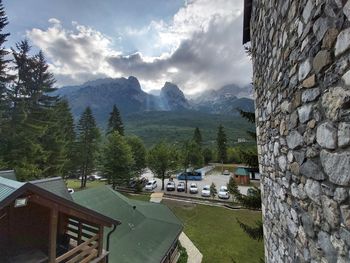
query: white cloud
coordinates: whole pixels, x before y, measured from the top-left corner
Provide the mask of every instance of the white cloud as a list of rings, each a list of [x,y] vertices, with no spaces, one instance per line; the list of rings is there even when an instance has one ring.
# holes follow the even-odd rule
[[[34,44],[43,50],[50,60],[50,67],[61,85],[80,83],[103,76],[115,77],[133,75],[139,79],[144,89],[148,90],[160,88],[165,81],[172,81],[187,93],[194,93],[204,89],[218,88],[224,85],[232,83],[243,85],[248,84],[251,80],[251,64],[245,53],[241,44],[242,32],[242,14],[243,2],[228,0],[191,0],[177,12],[169,23],[162,21],[153,21],[148,25],[142,28],[124,28],[124,35],[133,40],[138,52],[124,57],[121,52],[112,48],[113,42],[111,38],[91,28],[74,23],[74,31],[63,28],[59,20],[54,18],[50,19],[51,26],[46,30],[34,29],[27,32],[27,36],[32,40]]]

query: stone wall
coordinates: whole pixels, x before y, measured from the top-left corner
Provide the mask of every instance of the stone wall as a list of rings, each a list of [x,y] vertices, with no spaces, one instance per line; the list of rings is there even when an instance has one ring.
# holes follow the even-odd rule
[[[267,262],[328,262],[333,263],[350,262],[350,217],[349,200],[350,178],[350,1],[334,0],[254,0],[251,23],[251,40],[256,98],[256,112],[260,169],[263,176],[261,184],[262,188],[265,243],[265,254]]]

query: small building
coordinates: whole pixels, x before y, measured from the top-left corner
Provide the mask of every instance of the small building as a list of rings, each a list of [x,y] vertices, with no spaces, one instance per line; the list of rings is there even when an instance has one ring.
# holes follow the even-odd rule
[[[118,231],[112,233],[110,237],[109,250],[109,259],[111,263],[117,262],[122,263],[169,263],[176,262],[176,257],[178,253],[178,239],[183,229],[182,224],[169,208],[163,204],[134,200],[128,198],[107,186],[103,186],[75,192],[72,196],[75,202],[81,205],[89,208],[108,217],[117,218],[123,223],[118,227]]]
[[[54,178],[24,183],[0,177],[0,262],[5,263],[42,262],[57,263],[66,262],[79,263],[95,262],[106,262],[108,254],[108,241],[104,243],[104,228],[108,227],[114,230],[120,222],[97,212],[75,203],[65,187],[63,180],[59,178]]]
[[[237,184],[244,185],[249,185],[250,183],[250,173],[249,168],[245,167],[237,167],[234,172],[234,178]]]

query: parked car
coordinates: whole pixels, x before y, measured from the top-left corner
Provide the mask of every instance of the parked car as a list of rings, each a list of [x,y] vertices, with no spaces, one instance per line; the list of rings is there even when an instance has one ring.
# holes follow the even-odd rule
[[[230,175],[230,174],[229,170],[224,170],[223,175]]]
[[[92,181],[96,180],[100,180],[104,177],[100,176],[98,173],[94,173],[96,174],[93,174],[89,176],[89,180],[93,180]]]
[[[156,180],[151,180],[146,184],[145,189],[146,190],[147,190],[151,191],[157,187],[157,183]]]
[[[190,192],[191,194],[195,194],[198,193],[198,188],[196,184],[195,183],[191,183],[190,188]]]
[[[177,187],[177,191],[180,192],[184,192],[185,190],[185,183],[181,181],[181,182],[178,183]]]
[[[75,192],[73,188],[68,188],[68,192],[71,194],[73,194]]]
[[[210,195],[210,186],[209,185],[205,185],[202,190],[201,193],[202,196],[205,197],[209,197]]]
[[[175,182],[171,181],[169,181],[166,186],[166,190],[169,191],[175,191],[176,185],[175,187]]]
[[[218,194],[218,197],[222,199],[229,199],[230,197],[230,195],[226,186],[221,186]]]

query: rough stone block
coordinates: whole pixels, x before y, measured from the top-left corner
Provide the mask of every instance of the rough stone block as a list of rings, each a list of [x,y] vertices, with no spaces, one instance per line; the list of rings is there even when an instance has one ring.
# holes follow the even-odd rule
[[[321,150],[320,156],[321,162],[325,172],[329,177],[329,179],[332,183],[340,185],[348,186],[350,183],[350,152],[331,153],[325,150]]]
[[[350,123],[345,123],[343,122],[339,124],[338,129],[338,141],[339,147],[344,147],[350,145]]]
[[[308,160],[303,164],[301,165],[300,169],[300,173],[305,176],[309,178],[312,178],[316,180],[324,180],[325,178],[325,176],[319,165],[310,160]]]
[[[322,203],[322,209],[324,217],[324,218],[333,229],[337,227],[339,225],[339,221],[340,215],[338,206],[337,202],[336,202],[324,195],[321,197]]]
[[[328,118],[334,121],[338,120],[340,116],[340,114],[345,105],[350,102],[350,90],[345,90],[344,88],[340,87],[334,87],[336,88],[332,88],[326,93],[322,96],[322,105],[325,111],[327,119]]]
[[[305,187],[305,191],[309,198],[315,202],[315,203],[320,204],[321,190],[321,186],[319,182],[309,179],[306,182]]]
[[[300,64],[299,68],[298,77],[299,81],[301,81],[305,79],[310,72],[312,68],[311,65],[311,60],[310,58],[306,60]]]
[[[340,35],[338,35],[335,47],[335,56],[339,56],[340,55],[344,52],[350,48],[350,28],[347,28],[345,29],[338,34]]]
[[[337,130],[333,125],[332,123],[328,122],[318,125],[316,137],[318,143],[322,148],[331,149],[335,149],[337,146]]]
[[[305,90],[302,94],[302,100],[305,104],[305,102],[310,102],[315,100],[320,94],[320,89],[318,88],[312,88],[314,89],[309,89]]]
[[[294,130],[292,131],[291,131],[287,137],[287,143],[288,147],[292,149],[296,149],[298,147],[303,145],[303,138],[298,131]]]
[[[298,108],[298,113],[299,119],[301,123],[304,123],[311,119],[312,115],[312,104],[307,104]]]
[[[302,86],[306,88],[310,88],[314,86],[315,86],[316,82],[316,78],[314,73],[313,75],[312,75],[303,81],[302,85],[304,85]]]

